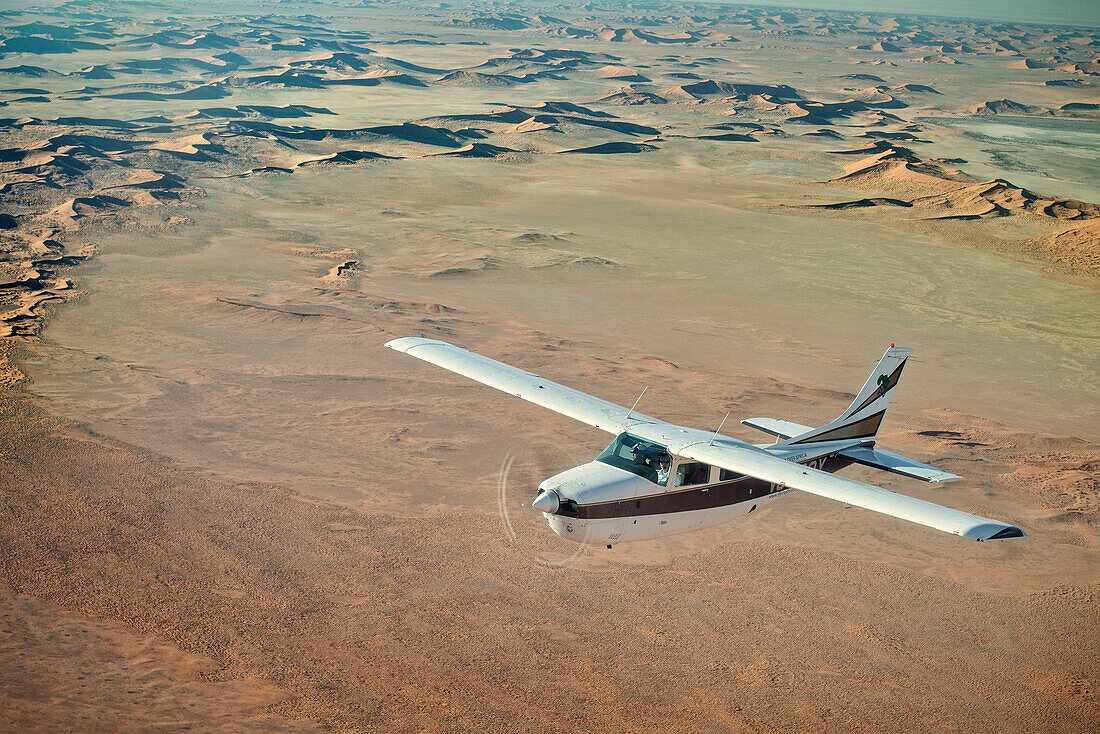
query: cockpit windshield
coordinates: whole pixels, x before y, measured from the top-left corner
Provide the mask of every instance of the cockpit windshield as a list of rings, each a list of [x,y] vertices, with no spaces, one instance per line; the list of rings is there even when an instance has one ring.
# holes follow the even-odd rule
[[[633,473],[661,486],[667,484],[671,459],[666,447],[624,433],[617,436],[611,444],[598,456],[596,460]]]

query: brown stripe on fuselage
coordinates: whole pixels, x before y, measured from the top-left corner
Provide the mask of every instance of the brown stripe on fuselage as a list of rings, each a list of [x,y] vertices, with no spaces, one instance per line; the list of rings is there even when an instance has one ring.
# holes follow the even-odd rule
[[[752,477],[743,477],[730,481],[677,490],[625,500],[578,506],[578,512],[574,514],[560,510],[555,514],[578,519],[601,519],[642,516],[700,510],[726,506],[763,497],[786,488]],[[820,470],[832,473],[848,466],[853,462],[835,455],[827,458]]]

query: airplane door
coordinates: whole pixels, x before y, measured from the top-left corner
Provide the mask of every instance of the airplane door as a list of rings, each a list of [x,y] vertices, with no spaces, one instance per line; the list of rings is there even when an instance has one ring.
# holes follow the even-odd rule
[[[612,542],[635,535],[631,531],[636,529],[641,520],[636,513],[642,496],[652,492],[653,486],[644,479],[637,477],[633,483],[633,496],[621,499],[615,506],[613,527],[609,533],[609,538]]]
[[[700,462],[680,461],[673,469],[668,491],[677,497],[677,501],[669,503],[671,512],[662,516],[658,530],[661,535],[666,535],[689,531],[704,526],[707,514],[706,506],[713,468]]]

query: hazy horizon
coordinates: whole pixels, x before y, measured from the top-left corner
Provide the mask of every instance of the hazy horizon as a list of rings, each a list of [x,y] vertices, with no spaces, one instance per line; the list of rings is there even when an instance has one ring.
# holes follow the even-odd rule
[[[1100,28],[1100,3],[1093,0],[1065,0],[1054,5],[1039,5],[1028,0],[1004,0],[995,4],[970,0],[893,0],[889,3],[881,3],[870,0],[767,0],[761,3],[748,0],[701,0],[702,2],[720,5],[865,12],[888,14],[952,17],[995,22],[1011,22],[1044,25],[1070,26],[1093,29]],[[30,0],[13,0],[8,3],[10,10],[63,4],[63,0],[41,3]],[[235,3],[242,9],[258,3],[245,1]],[[531,3],[532,10],[542,5],[552,5],[535,1]],[[700,0],[688,0],[684,4],[691,4]]]
[[[881,3],[868,0],[772,0],[757,3],[738,0],[708,0],[716,3],[736,5],[872,12],[890,14],[942,16],[1001,22],[1013,22],[1043,25],[1065,25],[1094,28],[1100,27],[1100,4],[1091,0],[1068,0],[1051,5],[1042,5],[1026,0],[1004,0],[995,4],[970,0],[894,0],[888,3]]]

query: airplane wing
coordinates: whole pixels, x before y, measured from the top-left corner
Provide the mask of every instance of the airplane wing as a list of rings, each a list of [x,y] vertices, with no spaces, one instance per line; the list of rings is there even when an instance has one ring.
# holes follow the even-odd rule
[[[613,434],[617,435],[638,424],[662,424],[659,420],[545,379],[535,374],[500,362],[441,341],[414,337],[405,337],[388,341],[385,346],[436,365]]]
[[[782,459],[765,451],[728,437],[718,436],[711,442],[711,434],[667,425],[663,426],[632,426],[631,433],[647,440],[665,444],[676,455],[720,467],[728,470],[906,520],[979,541],[1026,536],[1020,528],[995,520],[974,515]],[[676,444],[677,434],[687,434]]]

